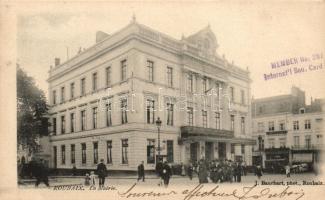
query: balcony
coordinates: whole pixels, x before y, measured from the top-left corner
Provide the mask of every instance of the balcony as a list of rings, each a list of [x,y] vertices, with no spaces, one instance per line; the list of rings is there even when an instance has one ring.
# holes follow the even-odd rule
[[[183,138],[187,138],[191,136],[198,136],[211,137],[230,138],[234,138],[234,132],[232,131],[220,129],[205,128],[201,127],[188,126],[185,126],[181,127],[181,137]]]
[[[280,135],[287,134],[288,131],[286,130],[281,130],[277,131],[267,131],[266,134],[269,135]]]

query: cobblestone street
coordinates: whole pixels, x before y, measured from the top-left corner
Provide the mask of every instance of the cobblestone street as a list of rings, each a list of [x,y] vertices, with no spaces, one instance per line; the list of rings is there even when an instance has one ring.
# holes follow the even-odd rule
[[[303,181],[310,181],[314,180],[315,181],[319,180],[319,176],[316,176],[312,173],[305,173],[303,174],[292,174],[290,178],[288,178],[283,174],[266,174],[262,176],[261,181],[269,181],[267,182],[275,181],[279,182],[280,181],[297,181],[301,183]],[[110,177],[106,178],[105,185],[112,186],[130,186],[137,182],[137,178],[134,176],[126,176],[124,177]],[[50,183],[51,187],[60,185],[83,184],[85,180],[81,177],[50,177]],[[179,185],[184,186],[196,186],[199,182],[196,175],[191,181],[188,177],[177,176],[173,176],[170,180],[170,185],[171,187]],[[158,186],[159,179],[151,174],[150,176],[147,176],[145,182],[139,181],[138,184],[144,186],[152,187],[153,186]],[[233,183],[225,182],[219,184],[254,184],[257,179],[257,177],[251,174],[246,175],[248,176],[242,176],[242,183]],[[34,181],[32,180],[27,181],[22,185],[18,186],[21,188],[34,188]],[[42,182],[38,188],[46,188]],[[212,185],[215,184],[210,181],[206,184]],[[96,180],[96,184],[98,184],[98,180]]]

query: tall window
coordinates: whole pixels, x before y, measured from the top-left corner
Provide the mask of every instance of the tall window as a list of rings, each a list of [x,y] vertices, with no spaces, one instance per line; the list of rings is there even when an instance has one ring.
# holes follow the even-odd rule
[[[275,146],[275,139],[274,140],[273,138],[268,140],[269,142],[269,146],[270,148],[274,148]]]
[[[146,104],[147,102],[146,108],[147,106],[146,110],[147,116],[147,123],[149,124],[153,124],[155,123],[154,108],[155,104],[154,106],[155,103],[154,100],[147,99],[147,100]]]
[[[97,73],[93,73],[92,76],[92,90],[95,91],[97,90],[97,81],[98,83],[97,77]]]
[[[61,133],[64,134],[65,132],[65,125],[66,127],[65,120],[65,116],[61,116]]]
[[[298,136],[294,136],[294,147],[298,148],[300,145],[300,137]]]
[[[173,140],[167,140],[167,162],[171,163],[174,162],[174,153]]]
[[[241,104],[245,104],[245,94],[244,90],[241,90]]]
[[[98,163],[98,142],[94,142],[93,145],[93,157],[94,161],[93,159],[95,165],[96,164]]]
[[[202,93],[206,93],[207,89],[207,79],[205,76],[202,81]]]
[[[167,83],[169,87],[172,87],[173,85],[173,68],[171,67],[167,67]]]
[[[234,130],[235,116],[233,115],[230,116],[231,120],[231,131],[235,131]]]
[[[128,122],[127,119],[127,99],[121,99],[121,113],[122,111],[121,120],[122,124],[124,124]]]
[[[65,145],[61,145],[61,164],[64,165],[65,164],[65,160],[66,156],[65,157],[66,152],[65,149]]]
[[[121,63],[121,81],[125,81],[126,79],[127,65],[127,60],[122,60]]]
[[[71,152],[70,150],[71,155],[70,156],[71,160],[71,164],[75,164],[75,144],[71,144]]]
[[[218,82],[215,84],[216,90],[217,99],[219,99],[221,91],[221,87],[219,82]]]
[[[148,80],[153,82],[154,78],[153,74],[154,62],[149,60],[147,60],[147,66]]]
[[[260,152],[262,150],[264,150],[264,140],[261,136],[261,140],[260,138],[258,145],[259,143],[259,148]]]
[[[82,164],[86,164],[86,159],[87,161],[86,154],[86,143],[83,143],[81,144],[82,150],[81,154],[82,152]]]
[[[92,113],[93,115],[92,119],[93,117],[93,129],[96,129],[97,127],[97,107],[95,107],[91,110],[94,112]]]
[[[234,101],[234,87],[230,87],[230,99],[233,103]]]
[[[293,121],[293,130],[299,130],[299,121]]]
[[[279,124],[279,130],[283,131],[284,129],[285,131],[285,122],[284,121],[280,121]]]
[[[53,105],[57,104],[56,103],[56,97],[57,99],[56,94],[56,90],[54,90],[52,91],[52,95]]]
[[[311,121],[309,120],[305,120],[305,129],[311,129]]]
[[[111,67],[107,67],[105,73],[106,71],[106,85],[107,87],[111,85]]]
[[[61,87],[61,102],[62,104],[65,100],[65,87]]]
[[[241,153],[244,154],[245,154],[245,145],[242,144],[241,147]]]
[[[70,115],[70,131],[71,133],[75,131],[75,115],[76,114],[72,113]]]
[[[274,131],[274,121],[269,121],[271,122],[268,122],[269,127],[269,131]]]
[[[167,103],[167,125],[173,126],[173,117],[174,105],[170,103]]]
[[[86,129],[86,112],[87,111],[83,110],[81,112],[81,129],[82,131]]]
[[[122,139],[121,143],[122,141],[122,164],[128,164],[128,139]]]
[[[55,116],[53,119],[53,126],[52,124],[53,130],[53,134],[56,135],[57,131],[57,124]]]
[[[218,112],[215,113],[216,123],[216,129],[221,129],[220,113]]]
[[[193,108],[192,107],[188,107],[187,110],[187,121],[189,126],[193,126]]]
[[[286,147],[286,138],[279,138],[279,141],[280,147]]]
[[[111,110],[111,103],[107,103],[109,104],[106,104],[106,125],[107,127],[112,126]]]
[[[85,94],[85,92],[86,80],[87,79],[83,78],[81,80],[81,93],[80,91],[81,96],[84,96]]]
[[[206,128],[207,128],[207,111],[203,110],[202,111],[202,126]]]
[[[258,122],[257,127],[258,125],[258,132],[264,132],[264,123],[262,122]]]
[[[305,147],[309,149],[310,147],[311,149],[311,136],[310,135],[306,135],[305,138]]]
[[[148,164],[152,164],[155,163],[155,140],[153,139],[148,139],[147,142],[147,162]]]
[[[234,154],[235,152],[235,144],[231,144],[231,154]]]
[[[193,75],[189,73],[187,75],[187,91],[192,92],[193,92]]]
[[[70,99],[74,99],[75,93],[75,83],[74,82],[70,84]]]
[[[245,134],[245,117],[241,117],[241,133],[244,134]]]
[[[107,142],[107,164],[111,164],[112,162],[112,141],[110,140],[108,141]]]

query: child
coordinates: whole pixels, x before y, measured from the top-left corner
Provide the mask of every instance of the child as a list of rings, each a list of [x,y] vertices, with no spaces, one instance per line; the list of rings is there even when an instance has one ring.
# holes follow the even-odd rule
[[[88,173],[86,173],[85,181],[85,185],[88,186],[90,185],[90,177]]]
[[[96,176],[94,172],[95,171],[91,171],[90,177],[91,185],[94,186],[95,186],[95,180]]]
[[[290,177],[290,166],[288,164],[285,168],[286,176],[289,177]]]

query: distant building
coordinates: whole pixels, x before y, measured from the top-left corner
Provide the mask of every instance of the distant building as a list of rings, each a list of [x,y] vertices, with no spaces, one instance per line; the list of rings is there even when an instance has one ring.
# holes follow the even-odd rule
[[[51,167],[61,169],[71,169],[74,164],[79,169],[93,169],[102,157],[110,170],[136,170],[137,165],[143,160],[146,169],[154,169],[159,150],[162,158],[170,163],[186,163],[204,158],[209,160],[216,159],[228,159],[245,161],[250,166],[252,162],[252,146],[255,141],[251,139],[250,86],[249,72],[238,67],[216,54],[216,50],[218,46],[216,37],[208,26],[197,33],[178,40],[140,24],[133,19],[131,23],[114,34],[97,33],[96,44],[63,63],[56,59],[56,66],[50,70],[49,75],[50,112],[51,134],[50,139],[52,160]],[[156,121],[159,116],[162,122],[160,130],[160,143],[161,149],[158,149],[158,137]],[[211,96],[215,90],[214,99],[206,98],[202,99],[200,95]],[[220,106],[213,108],[212,103]]]
[[[305,92],[296,87],[292,87],[291,94],[270,97],[252,100],[252,121],[253,137],[256,141],[253,151],[253,163],[258,165],[262,163],[263,167],[269,169],[282,167],[288,164],[292,165],[302,163],[307,163],[311,164],[320,160],[320,154],[323,149],[323,145],[325,110],[325,104],[324,100],[318,99],[312,100],[310,105],[305,105]]]

